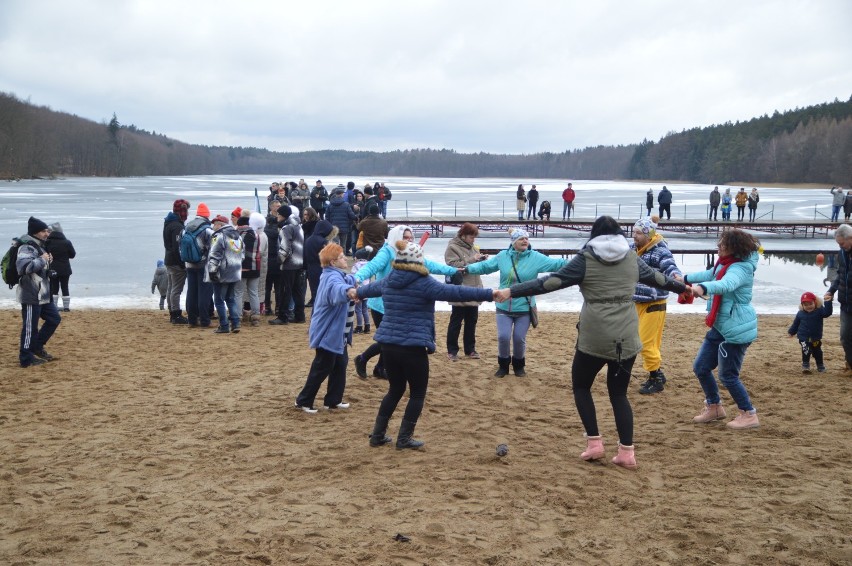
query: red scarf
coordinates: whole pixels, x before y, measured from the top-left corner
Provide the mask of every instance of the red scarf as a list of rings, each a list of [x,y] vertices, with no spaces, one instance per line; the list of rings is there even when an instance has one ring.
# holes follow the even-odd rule
[[[721,280],[730,265],[741,260],[733,255],[729,255],[724,257],[720,256],[717,261],[716,264],[717,271],[715,276],[715,280]],[[707,326],[712,328],[715,322],[722,300],[722,294],[716,294],[713,298],[710,312],[705,319],[705,323]],[[717,268],[721,265],[721,269]]]

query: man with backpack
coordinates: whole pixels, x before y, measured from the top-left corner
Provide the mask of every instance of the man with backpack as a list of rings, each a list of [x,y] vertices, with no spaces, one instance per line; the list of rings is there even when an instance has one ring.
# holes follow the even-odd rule
[[[213,232],[209,218],[210,211],[206,204],[200,203],[197,208],[196,217],[186,225],[181,235],[180,246],[180,255],[185,264],[187,279],[187,289],[186,306],[188,323],[191,328],[200,326],[206,328],[211,326],[211,310],[213,287],[210,282],[204,280],[205,271]]]
[[[241,279],[242,265],[244,254],[243,241],[237,229],[229,223],[226,217],[219,215],[214,218],[212,225],[213,231],[208,255],[206,279],[212,284],[214,293],[214,302],[220,324],[214,332],[218,334],[238,333],[241,325],[241,305],[238,305],[236,288]]]
[[[49,233],[48,224],[32,216],[28,219],[27,234],[18,239],[14,268],[18,278],[16,296],[22,307],[22,326],[19,355],[20,367],[27,367],[41,365],[54,359],[44,348],[61,322],[61,317],[55,304],[51,300],[50,287],[51,265],[52,255],[45,251],[44,245]],[[38,324],[40,318],[44,323],[39,329]]]
[[[387,204],[392,198],[392,193],[383,183],[379,183],[379,187],[377,191],[373,190],[377,193],[376,195],[380,208],[380,213],[383,218],[387,218]]]

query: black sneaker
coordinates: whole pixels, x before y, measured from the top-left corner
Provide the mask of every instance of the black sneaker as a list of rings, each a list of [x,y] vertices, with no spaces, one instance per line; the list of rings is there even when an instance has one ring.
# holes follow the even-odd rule
[[[661,392],[664,390],[664,383],[662,379],[655,376],[648,379],[649,380],[639,389],[639,393],[646,395]]]
[[[271,325],[285,325],[289,323],[286,319],[282,319],[277,317],[274,319],[267,322]]]
[[[355,367],[357,376],[362,379],[367,379],[367,369],[366,362],[360,354],[355,357],[354,362]]]
[[[42,359],[47,362],[52,361],[56,359],[45,350],[43,349],[38,352],[33,353],[37,356],[37,357]]]
[[[37,357],[34,357],[31,363],[27,365],[21,366],[24,367],[39,366],[47,363],[45,360]]]

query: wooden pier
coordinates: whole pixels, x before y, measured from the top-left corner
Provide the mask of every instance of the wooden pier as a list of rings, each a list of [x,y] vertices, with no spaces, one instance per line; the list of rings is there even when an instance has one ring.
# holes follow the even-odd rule
[[[388,225],[393,226],[403,224],[418,232],[428,231],[433,236],[438,237],[454,235],[456,230],[467,221],[476,224],[482,232],[505,232],[512,228],[519,227],[527,231],[534,237],[562,237],[574,235],[586,235],[590,232],[594,219],[580,219],[545,221],[520,220],[497,217],[411,217],[388,219]],[[679,234],[711,238],[717,238],[724,230],[734,227],[752,232],[767,233],[789,238],[831,238],[833,231],[841,224],[836,222],[810,221],[792,221],[788,220],[747,222],[729,221],[681,220],[672,219],[659,222],[660,230],[669,234]],[[635,220],[617,219],[627,235],[631,234]]]

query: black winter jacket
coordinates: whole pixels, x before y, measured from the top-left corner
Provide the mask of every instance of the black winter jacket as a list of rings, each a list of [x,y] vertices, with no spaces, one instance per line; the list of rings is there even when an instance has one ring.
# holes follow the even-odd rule
[[[59,276],[70,276],[72,272],[70,260],[76,256],[76,252],[71,241],[67,239],[63,233],[58,231],[52,231],[48,237],[44,246],[45,250],[52,255],[52,259],[50,268],[56,271]]]
[[[181,233],[184,228],[184,224],[176,213],[170,211],[165,218],[164,222],[163,237],[165,252],[164,262],[166,266],[182,266],[186,265],[181,261],[179,248]]]

